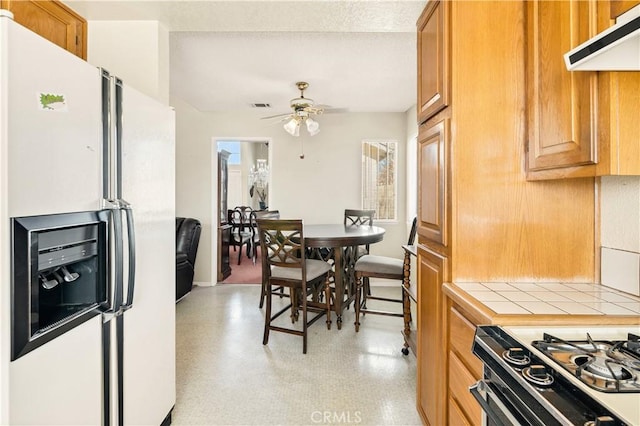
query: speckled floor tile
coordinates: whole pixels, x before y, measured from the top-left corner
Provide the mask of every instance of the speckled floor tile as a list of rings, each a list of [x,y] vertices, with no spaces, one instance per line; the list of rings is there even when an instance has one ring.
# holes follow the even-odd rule
[[[368,315],[361,319],[360,332],[355,334],[353,309],[344,312],[342,330],[337,330],[334,314],[331,330],[327,330],[324,317],[309,328],[307,355],[302,355],[302,337],[275,332],[271,332],[268,346],[262,346],[264,309],[258,309],[259,285],[226,285],[196,289],[176,306],[177,381],[176,404],[172,418],[173,425],[316,425],[339,424],[380,425],[421,425],[416,409],[416,360],[413,354],[404,357],[399,350],[403,347],[401,318]],[[376,288],[374,292],[396,297],[399,288]],[[379,308],[400,309],[398,304]]]

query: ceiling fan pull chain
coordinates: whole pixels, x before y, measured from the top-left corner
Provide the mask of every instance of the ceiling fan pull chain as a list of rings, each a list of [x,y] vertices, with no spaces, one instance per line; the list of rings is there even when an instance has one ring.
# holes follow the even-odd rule
[[[301,139],[300,137],[301,149],[301,153],[299,157],[301,158],[299,159],[303,159],[305,158],[304,151],[304,137],[302,137]]]

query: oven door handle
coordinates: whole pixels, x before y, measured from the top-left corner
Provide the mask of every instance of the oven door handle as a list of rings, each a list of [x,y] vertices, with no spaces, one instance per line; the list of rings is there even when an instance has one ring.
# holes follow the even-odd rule
[[[469,390],[491,421],[497,425],[503,425],[505,424],[502,419],[498,418],[495,413],[493,408],[489,405],[486,398],[490,397],[501,413],[509,420],[511,425],[517,425],[521,423],[512,415],[510,411],[491,389],[488,380],[480,380],[470,387]]]

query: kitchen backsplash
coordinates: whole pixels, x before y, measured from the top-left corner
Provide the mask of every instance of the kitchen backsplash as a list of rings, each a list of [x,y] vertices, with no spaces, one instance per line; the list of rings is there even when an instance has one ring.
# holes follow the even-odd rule
[[[601,177],[601,284],[635,295],[640,295],[640,177]]]

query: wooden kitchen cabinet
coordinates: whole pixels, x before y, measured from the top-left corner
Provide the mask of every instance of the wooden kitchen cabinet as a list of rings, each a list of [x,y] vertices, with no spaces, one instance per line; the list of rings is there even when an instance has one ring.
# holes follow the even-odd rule
[[[638,119],[640,76],[638,72],[567,71],[563,59],[565,53],[612,25],[611,19],[632,7],[639,2],[623,2],[566,0],[562,1],[527,1],[527,37],[528,41],[527,62],[527,113],[529,132],[526,147],[527,178],[533,180],[616,175],[640,175],[640,124]]]
[[[597,72],[567,72],[563,57],[572,47],[586,40],[591,36],[589,23],[596,19],[596,3],[577,0],[559,1],[536,1],[526,2],[527,11],[527,118],[528,122],[527,171],[530,175],[538,171],[595,164],[598,135],[596,127],[592,125],[598,119]]]
[[[418,77],[418,123],[422,123],[444,108],[449,104],[450,82],[450,55],[449,51],[450,29],[449,21],[450,17],[450,1],[429,1],[417,23]]]
[[[418,195],[419,212],[418,235],[444,246],[448,246],[448,220],[447,215],[449,211],[448,204],[448,173],[449,143],[450,134],[449,127],[449,119],[445,118],[434,123],[430,122],[423,124],[419,127],[418,140],[418,160],[420,177]]]
[[[469,282],[555,280],[566,282],[589,282],[595,280],[596,264],[594,178],[529,182],[522,149],[527,141],[527,10],[530,2],[497,1],[469,2],[429,2],[417,25],[420,32],[427,13],[439,3],[446,11],[449,39],[443,64],[448,64],[447,100],[442,108],[428,116],[418,114],[418,290],[417,407],[424,423],[433,425],[478,424],[478,408],[468,394],[468,385],[481,375],[479,363],[471,353],[473,329],[480,319],[456,307],[458,314],[452,312],[441,292],[441,282]],[[424,67],[424,58],[419,56],[420,79],[427,81],[418,92],[419,112],[430,98],[422,88],[438,80],[439,67]],[[545,96],[552,96],[545,87]]]
[[[9,10],[13,13],[15,21],[68,51],[86,60],[87,54],[87,23],[85,19],[58,0],[0,0],[0,8]]]
[[[455,402],[456,415],[464,418],[467,424],[478,425],[482,423],[482,410],[469,391],[469,387],[482,378],[482,363],[471,351],[477,324],[491,322],[486,318],[476,318],[455,305],[447,297],[448,315],[447,328],[448,356],[449,364],[448,368],[449,400]]]
[[[446,383],[442,376],[445,368],[445,348],[443,344],[443,300],[442,285],[447,275],[447,258],[422,245],[418,245],[418,329],[417,400],[418,410],[425,424],[435,426],[446,424],[445,418],[446,400]]]
[[[640,72],[607,72],[599,76],[603,111],[599,118],[600,131],[606,134],[606,144],[604,140],[598,147],[599,159],[596,169],[596,176],[623,175],[640,175],[640,121],[638,117],[640,109]]]

